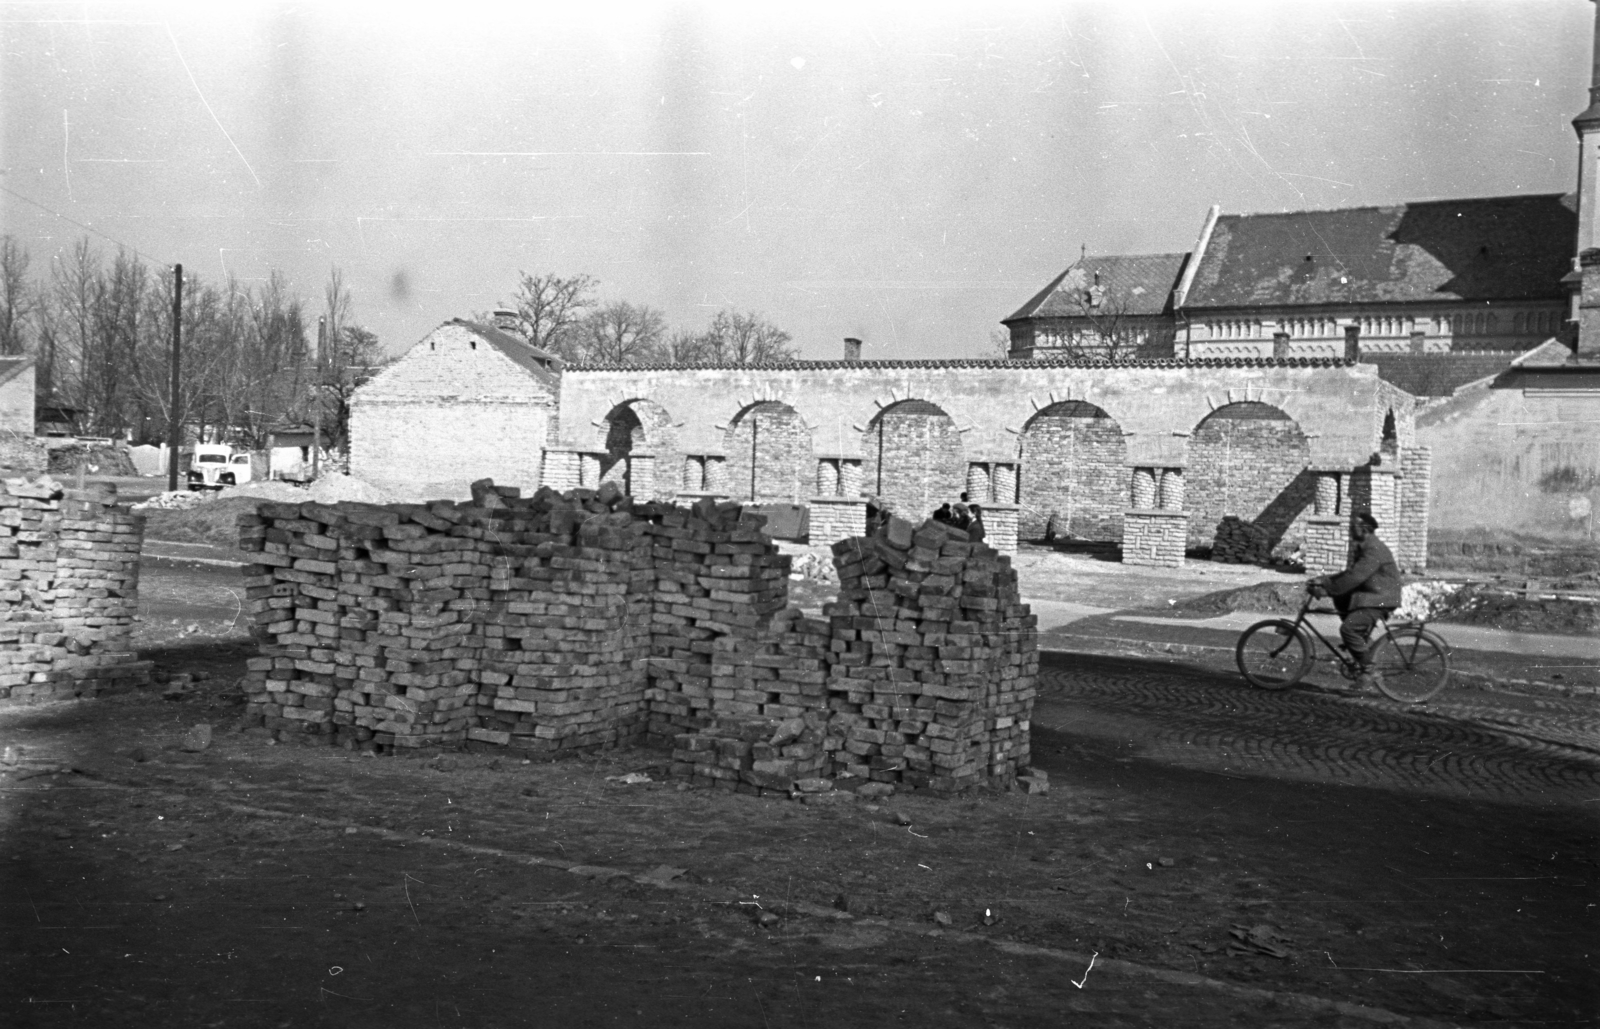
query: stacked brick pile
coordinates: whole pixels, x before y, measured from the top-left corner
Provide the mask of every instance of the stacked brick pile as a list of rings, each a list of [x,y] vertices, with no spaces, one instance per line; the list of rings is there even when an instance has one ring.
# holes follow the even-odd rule
[[[611,745],[642,728],[643,662],[648,645],[647,540],[616,487],[561,496],[550,489],[523,499],[517,489],[474,483],[472,502],[380,507],[358,504],[263,504],[240,520],[242,548],[258,555],[246,570],[247,598],[262,655],[250,662],[250,714],[270,729],[319,740],[403,747],[461,743],[470,737],[486,744],[541,750]]]
[[[476,675],[478,724],[468,734],[477,743],[540,752],[613,746],[637,740],[644,732],[645,663],[650,644],[651,539],[619,489],[609,483],[596,492],[578,489],[565,497],[545,488],[529,500],[506,499],[488,583],[490,603],[482,659]]]
[[[1271,560],[1271,542],[1265,530],[1236,516],[1225,516],[1218,525],[1212,547],[1212,560],[1220,563],[1265,564]]]
[[[1036,668],[1032,617],[1020,602],[1009,560],[941,524],[889,521],[877,537],[847,540],[833,547],[843,589],[824,621],[785,608],[789,562],[762,532],[762,517],[706,498],[691,508],[630,503],[614,485],[560,495],[546,488],[529,498],[485,482],[474,485],[472,502],[390,506],[265,503],[241,521],[241,545],[257,555],[247,569],[248,601],[263,654],[251,662],[250,713],[257,723],[305,739],[404,747],[456,743],[546,752],[614,746],[648,737],[673,750],[672,773],[700,783],[749,792],[828,791],[838,779],[955,791],[988,779],[1009,779],[1028,759],[1027,732]]]
[[[357,504],[260,504],[256,516],[240,516],[241,548],[256,555],[245,571],[248,606],[261,654],[250,661],[246,692],[251,714],[273,730],[328,743],[340,738],[408,747],[463,740],[473,716],[476,687],[469,672],[482,647],[479,627],[490,563],[482,545],[483,529],[468,522],[475,506],[440,503],[380,508]]]
[[[1020,601],[1015,572],[1008,559],[950,526],[929,520],[919,528],[892,518],[879,536],[841,541],[833,547],[842,586],[838,601],[826,608],[835,645],[829,685],[830,734],[843,740],[832,765],[835,774],[952,793],[990,779],[1007,780],[1028,763],[1028,723],[1038,662],[1033,637],[1037,621]]]
[[[780,720],[742,718],[714,719],[697,732],[679,734],[673,741],[671,776],[690,780],[697,785],[760,795],[774,794],[789,795],[797,788],[808,791],[832,788],[826,777],[830,764],[828,717],[822,709],[812,709],[798,716]]]
[[[96,694],[149,682],[151,663],[138,661],[129,641],[137,608],[138,563],[144,520],[117,506],[114,486],[69,491],[46,477],[37,481],[7,480],[0,494],[0,700],[30,702]]]
[[[650,734],[658,745],[668,745],[681,732],[701,729],[714,716],[752,718],[785,717],[802,709],[794,689],[779,683],[779,669],[792,664],[799,669],[801,655],[775,655],[754,645],[767,637],[773,615],[785,607],[790,562],[762,532],[765,516],[744,511],[739,504],[705,499],[686,509],[663,504],[645,506],[655,580],[649,670]]]

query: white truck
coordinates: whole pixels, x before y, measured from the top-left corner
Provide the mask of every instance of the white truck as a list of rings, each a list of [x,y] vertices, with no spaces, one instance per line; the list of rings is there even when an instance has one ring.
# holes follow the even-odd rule
[[[192,491],[216,490],[250,481],[252,476],[251,459],[248,452],[236,451],[230,446],[219,444],[196,444],[187,474],[187,488]]]

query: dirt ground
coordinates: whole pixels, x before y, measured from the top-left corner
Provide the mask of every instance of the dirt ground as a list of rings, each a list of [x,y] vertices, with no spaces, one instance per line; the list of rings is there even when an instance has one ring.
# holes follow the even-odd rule
[[[807,804],[693,790],[657,781],[665,755],[643,749],[545,765],[464,752],[404,760],[285,745],[239,728],[236,682],[249,652],[233,569],[148,560],[139,643],[180,688],[0,713],[0,903],[0,1023],[9,1026],[713,1026],[1366,1025],[1400,1016],[1400,1024],[1578,1024],[1594,1017],[1595,824],[1592,812],[1412,796],[1404,792],[1195,772],[1133,757],[1105,736],[1036,728],[1032,748],[1051,791]],[[1111,603],[1149,593],[1110,576],[1081,586]],[[209,747],[185,751],[183,734],[198,722],[214,727]]]

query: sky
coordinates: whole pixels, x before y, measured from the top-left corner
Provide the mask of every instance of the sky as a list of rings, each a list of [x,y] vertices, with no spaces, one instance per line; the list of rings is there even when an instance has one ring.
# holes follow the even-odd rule
[[[209,5],[0,3],[0,227],[28,247],[36,272],[80,236],[215,280],[259,281],[276,268],[316,307],[332,267],[342,271],[361,322],[398,354],[442,322],[509,302],[521,272],[593,275],[602,297],[656,306],[674,327],[699,330],[720,309],[755,310],[792,334],[802,358],[838,359],[845,336],[864,339],[864,358],[982,357],[998,324],[1082,253],[1182,252],[1191,248],[1209,204],[1234,212],[1382,205],[1420,199],[1572,191],[1578,159],[1571,119],[1586,106],[1595,10],[1590,1],[1141,3],[1071,3],[610,4],[324,3]]]

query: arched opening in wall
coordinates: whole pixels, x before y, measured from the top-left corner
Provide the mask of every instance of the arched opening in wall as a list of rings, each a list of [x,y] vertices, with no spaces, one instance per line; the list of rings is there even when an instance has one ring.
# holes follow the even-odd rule
[[[683,460],[677,442],[677,430],[668,412],[658,404],[648,399],[634,399],[616,405],[605,417],[604,453],[600,463],[600,482],[614,481],[631,495],[644,499],[673,496]],[[642,480],[644,462],[634,460],[635,453],[650,455],[648,482]]]
[[[1082,401],[1064,401],[1040,409],[1025,425],[1021,438],[1018,531],[1023,538],[1043,538],[1052,528],[1056,536],[1098,541],[1121,540],[1122,513],[1127,504],[1126,446],[1120,425],[1103,409]]]
[[[1202,548],[1212,543],[1219,523],[1225,516],[1234,515],[1264,530],[1276,556],[1287,557],[1303,543],[1305,521],[1315,497],[1315,477],[1309,472],[1310,450],[1306,435],[1289,415],[1271,404],[1249,401],[1220,406],[1198,424],[1190,437],[1185,505],[1190,512],[1189,546]]]
[[[812,445],[810,429],[792,407],[779,401],[763,401],[744,407],[730,424],[725,437],[728,472],[728,491],[733,498],[753,503],[798,503],[811,493],[815,470],[811,467]]]
[[[869,424],[863,438],[863,491],[884,501],[896,514],[918,524],[944,503],[957,501],[966,484],[966,461],[961,435],[953,421],[940,406],[924,400],[911,399],[893,403],[879,411]]]

